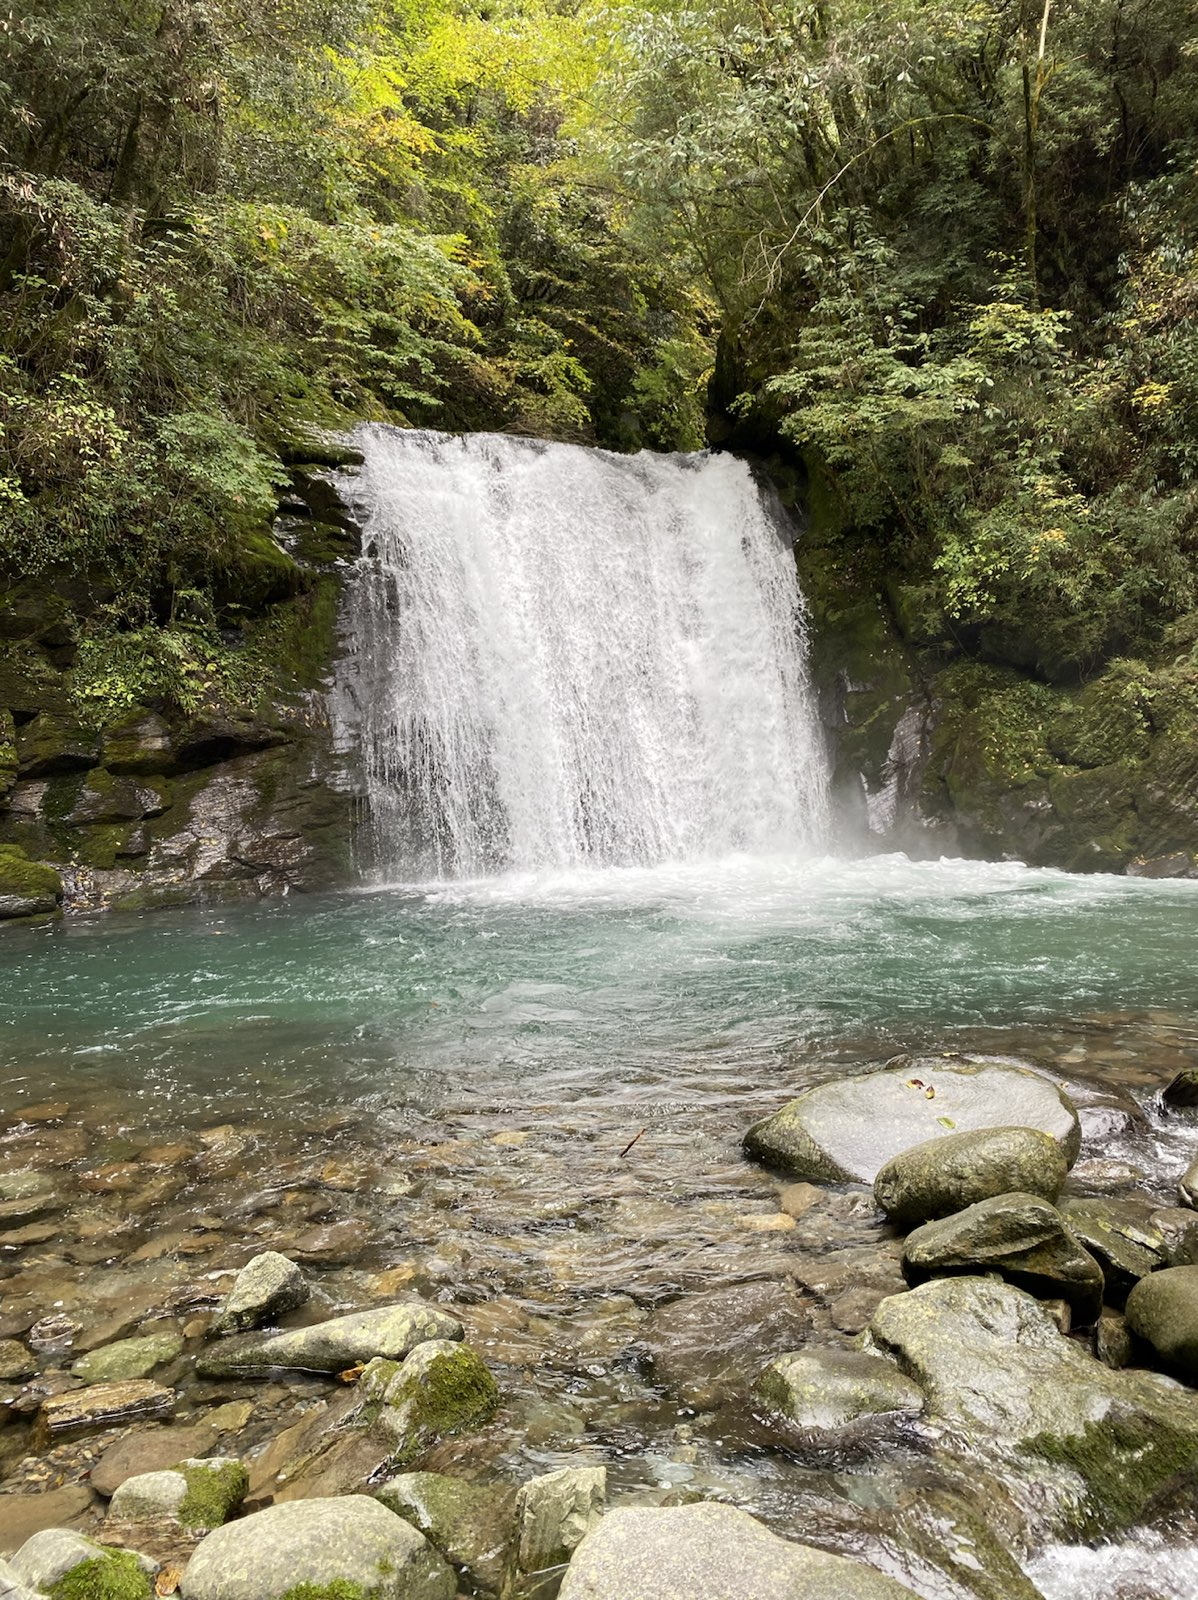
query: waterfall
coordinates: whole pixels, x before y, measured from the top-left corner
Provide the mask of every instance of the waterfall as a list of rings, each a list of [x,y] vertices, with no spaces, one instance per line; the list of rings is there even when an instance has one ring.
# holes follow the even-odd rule
[[[618,455],[598,450],[497,435],[453,436],[370,425],[354,432],[366,464],[341,486],[363,525],[363,552],[346,598],[346,649],[333,694],[333,717],[341,744],[359,749],[365,772],[374,865],[381,876],[477,876],[501,870],[650,864],[743,852],[795,851],[819,844],[828,808],[825,761],[806,670],[802,609],[789,533],[742,462],[728,455]]]

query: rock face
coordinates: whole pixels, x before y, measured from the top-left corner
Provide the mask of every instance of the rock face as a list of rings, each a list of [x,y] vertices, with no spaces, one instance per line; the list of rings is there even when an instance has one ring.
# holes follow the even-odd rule
[[[1073,1237],[1057,1209],[1036,1195],[1013,1193],[981,1201],[956,1214],[923,1225],[908,1235],[904,1248],[904,1271],[912,1282],[956,1272],[974,1273],[994,1271],[1033,1293],[1052,1298],[1059,1295],[1069,1301],[1080,1321],[1093,1321],[1101,1308],[1104,1282],[1101,1267]]]
[[[868,1352],[819,1347],[785,1354],[768,1363],[754,1389],[759,1400],[807,1434],[836,1443],[856,1436],[872,1437],[878,1430],[917,1416],[924,1410],[924,1395],[917,1385],[900,1373],[892,1362]]]
[[[1127,1321],[1132,1331],[1147,1342],[1165,1362],[1191,1379],[1198,1377],[1198,1265],[1165,1269],[1142,1278],[1129,1292],[1126,1308]]]
[[[281,1253],[268,1251],[255,1256],[241,1269],[213,1324],[213,1332],[228,1333],[258,1328],[269,1324],[285,1313],[306,1303],[311,1292],[300,1268]]]
[[[465,1332],[455,1317],[415,1299],[367,1311],[354,1313],[308,1327],[277,1334],[249,1334],[227,1339],[205,1352],[197,1364],[201,1374],[218,1377],[242,1374],[262,1374],[276,1367],[319,1372],[337,1372],[378,1357],[393,1359],[403,1358],[420,1343],[430,1340],[460,1340]]]
[[[900,1152],[881,1168],[874,1182],[874,1202],[895,1222],[911,1225],[946,1216],[994,1196],[1019,1191],[1056,1201],[1069,1170],[1065,1153],[1057,1139],[1037,1129],[1013,1126],[950,1134]]]
[[[862,1564],[777,1537],[746,1512],[728,1506],[708,1503],[662,1510],[634,1508],[611,1511],[581,1543],[571,1561],[559,1593],[561,1600],[712,1600],[835,1600],[913,1600],[912,1591]]]
[[[935,1280],[881,1303],[867,1336],[873,1350],[890,1356],[924,1393],[929,1421],[945,1430],[940,1450],[959,1453],[966,1472],[996,1471],[1019,1499],[1035,1531],[1089,1536],[1114,1532],[1138,1520],[1156,1496],[1168,1487],[1198,1485],[1198,1398],[1151,1374],[1109,1370],[1061,1333],[1039,1302],[1015,1287],[989,1279],[958,1277]]]
[[[896,1068],[830,1081],[806,1092],[778,1112],[751,1127],[743,1140],[748,1152],[801,1177],[827,1182],[873,1182],[881,1168],[899,1154],[932,1140],[979,1129],[1025,1127],[1050,1135],[1069,1162],[1076,1158],[1081,1143],[1077,1112],[1058,1088],[1035,1072],[1018,1068],[910,1062]]]
[[[317,1591],[354,1594],[365,1600],[453,1600],[457,1585],[452,1571],[415,1528],[368,1496],[350,1495],[338,1498],[297,1501],[275,1506],[217,1529],[200,1542],[181,1580],[184,1600],[280,1600],[300,1585],[312,1585]]]
[[[55,869],[40,862],[29,860],[24,850],[14,845],[0,845],[0,920],[22,918],[56,913],[60,908],[64,892],[62,878]]]

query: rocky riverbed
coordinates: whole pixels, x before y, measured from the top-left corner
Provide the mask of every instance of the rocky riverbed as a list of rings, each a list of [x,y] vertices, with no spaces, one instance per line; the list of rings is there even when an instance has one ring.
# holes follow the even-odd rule
[[[333,1113],[213,1120],[200,1109],[173,1121],[98,1086],[74,1099],[14,1106],[1,1138],[0,1543],[11,1585],[69,1600],[173,1588],[204,1600],[275,1600],[303,1581],[331,1594],[633,1597],[649,1563],[676,1574],[677,1593],[719,1594],[717,1550],[742,1571],[777,1571],[752,1594],[922,1596],[929,1600],[1021,1600],[1071,1594],[1059,1549],[1144,1528],[1176,1553],[1154,1588],[1114,1581],[1105,1593],[1172,1600],[1190,1540],[1198,1454],[1198,1219],[1186,1170],[1198,1152],[1198,1117],[1159,1105],[1158,1091],[1193,1062],[1193,1036],[1181,1018],[1125,1015],[955,1037],[953,1053],[917,1051],[886,1063],[861,1038],[795,1064],[785,1110],[775,1090],[666,1107],[613,1133],[610,1106],[453,1106],[421,1119],[360,1102]],[[870,1171],[844,1167],[858,1149],[873,1151]],[[696,1504],[731,1508],[705,1523]]]

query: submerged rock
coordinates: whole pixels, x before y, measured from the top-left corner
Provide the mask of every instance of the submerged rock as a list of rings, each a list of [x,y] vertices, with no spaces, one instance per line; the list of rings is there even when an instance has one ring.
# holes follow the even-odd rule
[[[822,1181],[873,1182],[881,1168],[894,1157],[917,1146],[961,1132],[1017,1126],[1038,1130],[1054,1138],[1068,1162],[1076,1158],[1081,1143],[1076,1110],[1056,1086],[1035,1072],[1019,1068],[913,1062],[902,1067],[831,1081],[806,1092],[778,1112],[749,1128],[744,1140],[747,1151],[800,1177]]]
[[[280,1316],[303,1305],[309,1299],[310,1289],[300,1267],[279,1252],[268,1251],[255,1256],[241,1269],[213,1324],[214,1333],[228,1333],[253,1329],[270,1324]]]
[[[981,1201],[951,1216],[924,1224],[909,1235],[904,1246],[904,1270],[912,1283],[949,1273],[995,1271],[1032,1293],[1049,1298],[1059,1295],[1069,1302],[1081,1320],[1093,1320],[1101,1309],[1104,1281],[1100,1265],[1073,1237],[1058,1210],[1036,1195],[1012,1193]]]
[[[89,1384],[108,1383],[146,1377],[157,1368],[175,1359],[183,1351],[184,1341],[178,1333],[169,1331],[125,1339],[89,1352],[74,1363],[72,1371],[75,1376]]]
[[[1184,1206],[1198,1209],[1198,1159],[1186,1171],[1179,1180],[1178,1189],[1178,1196]]]
[[[882,1166],[874,1182],[874,1202],[894,1221],[910,1225],[945,1216],[986,1199],[1017,1191],[1056,1201],[1068,1173],[1068,1161],[1058,1140],[1038,1129],[1011,1126],[951,1134],[905,1150]]]
[[[790,1279],[772,1279],[742,1284],[683,1297],[655,1309],[643,1327],[642,1342],[652,1362],[653,1374],[681,1397],[702,1405],[717,1403],[735,1391],[749,1370],[768,1358],[793,1349],[807,1340],[811,1326],[809,1309]]]
[[[377,1500],[415,1526],[438,1552],[462,1572],[476,1590],[497,1592],[503,1582],[506,1550],[511,1539],[515,1518],[515,1491],[505,1485],[477,1484],[431,1472],[414,1472],[396,1476],[374,1492]]]
[[[892,1357],[925,1394],[928,1419],[945,1430],[939,1449],[970,1472],[994,1471],[1022,1503],[1035,1531],[1091,1536],[1114,1532],[1139,1520],[1158,1495],[1173,1486],[1198,1487],[1198,1398],[1154,1374],[1110,1370],[1065,1336],[1035,1299],[1013,1286],[990,1278],[939,1278],[881,1304],[867,1335],[872,1349]]]
[[[201,1375],[209,1376],[253,1375],[281,1368],[333,1373],[379,1357],[395,1360],[406,1356],[418,1345],[429,1340],[462,1340],[465,1331],[455,1317],[415,1299],[367,1311],[354,1313],[308,1327],[275,1334],[249,1334],[231,1337],[205,1352],[196,1364]]]
[[[1165,1269],[1142,1278],[1129,1293],[1126,1308],[1127,1322],[1132,1331],[1147,1342],[1164,1361],[1191,1379],[1198,1378],[1198,1265]]]
[[[184,1600],[281,1600],[301,1589],[311,1595],[352,1597],[356,1600],[453,1600],[457,1587],[453,1572],[416,1528],[367,1495],[349,1495],[337,1498],[296,1501],[273,1506],[214,1530],[200,1542],[181,1581]]]
[[[808,1434],[831,1443],[875,1436],[879,1430],[919,1415],[924,1407],[924,1395],[917,1385],[901,1374],[890,1360],[867,1352],[818,1347],[779,1356],[767,1365],[754,1387],[758,1399]]]
[[[560,1600],[702,1600],[878,1600],[915,1600],[910,1590],[861,1563],[777,1537],[746,1512],[726,1505],[707,1503],[668,1509],[627,1508],[609,1512],[576,1549],[559,1592]]]

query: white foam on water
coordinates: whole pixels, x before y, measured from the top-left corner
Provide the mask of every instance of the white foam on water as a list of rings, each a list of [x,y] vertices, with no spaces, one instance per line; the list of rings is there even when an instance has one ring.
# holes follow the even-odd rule
[[[1045,1550],[1026,1571],[1047,1600],[1194,1600],[1198,1593],[1198,1544],[1170,1542],[1159,1532],[1144,1530],[1123,1542],[1084,1546],[1054,1545]]]
[[[827,766],[807,672],[803,612],[790,539],[744,463],[728,455],[634,456],[493,435],[452,436],[371,425],[355,432],[366,463],[348,489],[364,516],[364,549],[347,614],[347,650],[334,695],[334,717],[343,746],[360,750],[365,767],[377,870],[383,876],[472,877],[506,871],[533,873],[599,865],[623,867],[819,848],[829,821]]]

